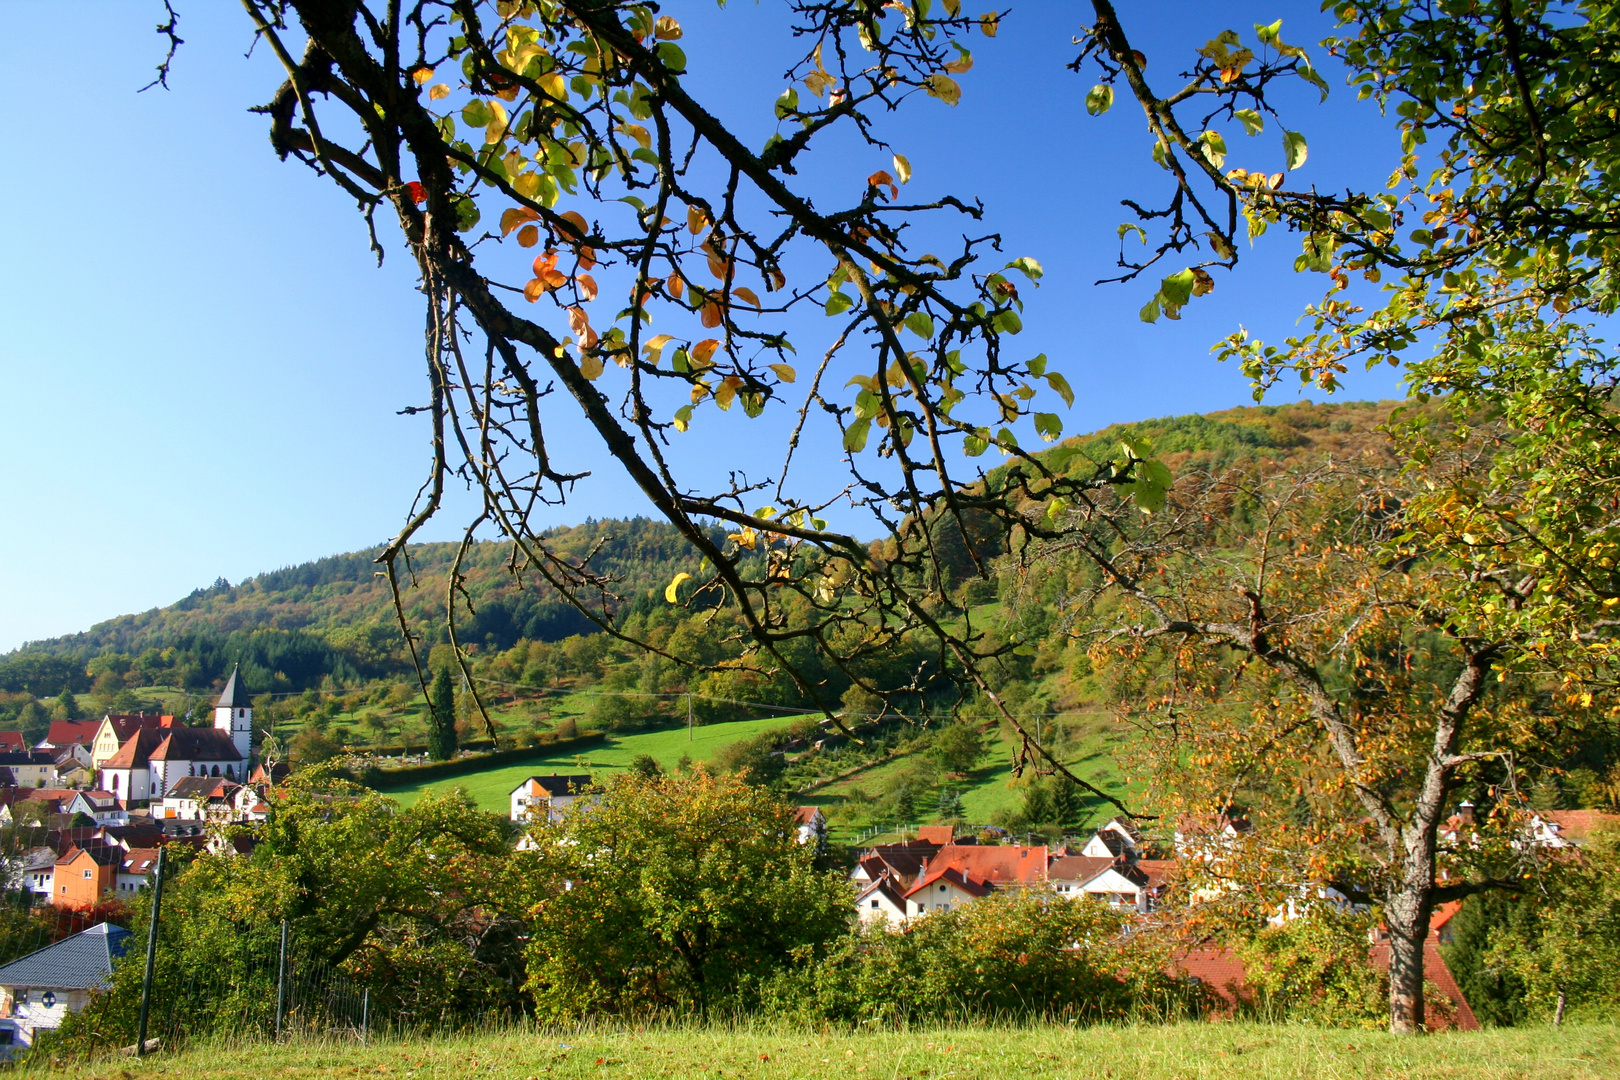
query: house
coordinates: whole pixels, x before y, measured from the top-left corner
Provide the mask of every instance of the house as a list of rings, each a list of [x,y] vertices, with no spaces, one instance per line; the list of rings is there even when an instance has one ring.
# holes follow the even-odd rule
[[[907,921],[909,906],[902,890],[897,886],[885,871],[879,877],[858,892],[855,903],[858,919],[863,927],[881,923],[888,927],[898,929]]]
[[[50,846],[39,846],[30,849],[17,858],[7,860],[10,880],[16,888],[27,891],[31,896],[31,902],[35,904],[51,903],[54,884],[54,868],[60,854]]]
[[[517,823],[526,824],[543,819],[552,822],[560,821],[564,811],[592,786],[592,778],[587,774],[558,775],[554,773],[549,776],[529,776],[510,792],[510,819]]]
[[[1527,828],[1531,845],[1552,849],[1585,846],[1595,830],[1602,828],[1620,829],[1620,815],[1593,810],[1547,811],[1533,811]]]
[[[795,808],[794,816],[798,842],[802,844],[814,845],[819,849],[825,842],[827,827],[826,819],[819,806],[800,806]]]
[[[102,767],[99,772],[99,787],[109,791],[128,805],[148,802],[152,793],[152,781],[150,757],[162,742],[164,734],[157,730],[143,728],[136,731]]]
[[[1047,879],[1054,891],[1065,898],[1078,899],[1084,894],[1086,885],[1099,877],[1116,864],[1114,856],[1098,856],[1083,855],[1063,855],[1052,859],[1048,867]]]
[[[87,762],[82,756],[83,748],[74,746],[56,751],[53,761],[54,767],[54,783],[59,786],[77,789],[88,787],[93,783],[94,774]]]
[[[163,797],[160,803],[152,806],[152,816],[161,820],[204,821],[232,821],[236,815],[236,798],[244,786],[222,778],[195,776],[187,776],[177,780]]]
[[[1045,846],[983,845],[953,842],[939,848],[935,854],[924,860],[915,881],[905,892],[908,919],[953,908],[983,897],[996,890],[1034,885],[1047,880],[1048,850]]]
[[[927,860],[937,854],[950,840],[948,835],[943,843],[924,838],[887,844],[875,845],[861,855],[850,879],[859,889],[863,889],[885,873],[889,875],[891,884],[906,890],[914,884]]]
[[[0,731],[0,753],[20,753],[28,749],[21,731]]]
[[[50,725],[46,737],[34,747],[38,750],[54,751],[73,746],[83,747],[88,754],[100,726],[100,721],[53,721]]]
[[[53,786],[56,780],[56,764],[54,751],[37,749],[23,752],[0,753],[0,765],[11,772],[14,786],[21,788],[35,788]]]
[[[82,813],[89,817],[99,825],[127,825],[129,821],[127,811],[123,803],[109,792],[99,790],[79,791],[70,799],[63,803],[61,812],[76,815]]]
[[[130,714],[108,713],[101,719],[91,743],[91,769],[99,771],[112,756],[116,754],[123,744],[135,731],[144,729],[153,730],[176,727],[174,716],[138,713]]]
[[[104,894],[114,890],[117,872],[123,861],[123,848],[111,844],[93,843],[83,847],[72,845],[55,863],[53,903],[58,906],[71,907],[87,907],[96,905]]]
[[[149,884],[150,874],[156,864],[159,852],[158,848],[132,848],[125,852],[116,874],[115,883],[115,892],[124,895],[137,892]]]
[[[38,1031],[58,1028],[67,1014],[77,1012],[86,1005],[92,992],[109,984],[114,961],[125,954],[132,936],[127,929],[104,922],[0,967],[0,1054],[6,1058],[33,1045]]]

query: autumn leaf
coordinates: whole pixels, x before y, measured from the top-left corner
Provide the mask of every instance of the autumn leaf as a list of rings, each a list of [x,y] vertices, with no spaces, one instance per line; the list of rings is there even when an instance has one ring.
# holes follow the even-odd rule
[[[668,603],[676,603],[678,599],[678,590],[681,583],[691,579],[692,575],[686,572],[682,572],[675,575],[665,590],[665,598]]]
[[[767,366],[785,383],[791,384],[796,381],[796,372],[793,367],[784,363],[772,363]]]
[[[571,226],[573,235],[582,240],[589,234],[589,227],[584,217],[576,211],[567,211],[560,215],[561,220]]]
[[[986,37],[996,38],[999,27],[999,13],[991,12],[980,16],[979,23],[981,30]]]
[[[886,171],[879,171],[870,175],[867,179],[868,186],[879,188],[887,186],[890,190],[893,197],[898,197],[898,188],[892,176]]]
[[[683,33],[682,28],[674,18],[668,15],[664,15],[659,17],[654,25],[655,36],[660,40],[672,41],[681,39]]]
[[[665,292],[672,300],[682,301],[685,290],[685,284],[679,272],[672,272],[665,283]]]
[[[689,351],[692,366],[697,370],[711,365],[713,355],[720,345],[719,340],[710,338],[700,341],[693,345]]]
[[[450,86],[442,84],[436,84],[429,88],[428,95],[430,100],[441,100],[449,95],[451,91]]]
[[[723,314],[719,305],[711,300],[703,305],[700,315],[701,324],[706,328],[711,329],[720,326],[723,320]]]
[[[695,236],[703,231],[709,220],[705,213],[699,206],[693,205],[688,207],[687,214],[687,226],[690,233]]]
[[[912,176],[910,162],[905,156],[898,154],[893,154],[893,163],[896,176],[901,184],[907,184]]]
[[[535,246],[539,239],[538,229],[532,224],[527,224],[520,229],[517,236],[517,241],[521,247],[527,248]]]
[[[934,74],[925,79],[923,84],[927,93],[943,101],[953,107],[959,103],[961,94],[960,86],[948,76],[943,74]]]
[[[756,294],[749,288],[743,286],[739,286],[732,289],[732,294],[757,309],[761,308],[761,304]]]

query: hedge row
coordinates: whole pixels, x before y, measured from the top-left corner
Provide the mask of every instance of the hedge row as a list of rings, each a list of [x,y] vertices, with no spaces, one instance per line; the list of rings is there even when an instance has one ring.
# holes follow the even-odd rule
[[[364,770],[360,780],[368,786],[380,790],[390,789],[443,778],[481,772],[488,769],[553,756],[560,751],[580,749],[601,743],[604,737],[601,732],[586,731],[573,738],[557,738],[551,732],[537,736],[537,744],[531,747],[472,754],[447,761],[391,768],[371,767]]]

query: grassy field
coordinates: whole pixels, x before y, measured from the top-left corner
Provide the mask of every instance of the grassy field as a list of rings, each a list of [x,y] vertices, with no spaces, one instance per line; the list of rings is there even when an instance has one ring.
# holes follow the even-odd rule
[[[648,754],[666,768],[674,766],[684,754],[694,761],[708,761],[733,742],[791,724],[792,717],[775,717],[696,726],[689,741],[687,729],[683,728],[610,737],[584,754],[584,764],[572,753],[534,759],[523,764],[387,790],[386,794],[409,806],[428,791],[464,790],[481,808],[507,813],[510,791],[529,775],[587,771],[602,780],[627,767],[637,755]]]
[[[501,1033],[416,1041],[250,1043],[197,1048],[186,1053],[22,1070],[22,1075],[79,1080],[128,1080],[135,1076],[171,1076],[179,1080],[244,1080],[364,1076],[411,1080],[571,1080],[575,1078],[713,1077],[740,1080],[1019,1080],[1048,1077],[1081,1080],[1300,1080],[1609,1080],[1620,1075],[1620,1028],[1586,1026],[1546,1029],[1502,1029],[1403,1040],[1380,1032],[1214,1023],[1131,1027],[958,1028],[828,1034],[781,1027],[728,1031],[711,1028]]]

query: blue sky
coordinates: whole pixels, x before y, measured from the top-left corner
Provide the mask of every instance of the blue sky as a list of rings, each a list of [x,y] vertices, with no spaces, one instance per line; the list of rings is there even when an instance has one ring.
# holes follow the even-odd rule
[[[378,270],[352,205],[328,183],[270,153],[263,119],[245,110],[270,98],[281,76],[266,51],[245,57],[252,35],[235,4],[185,2],[171,90],[140,93],[163,49],[151,31],[161,4],[122,0],[51,9],[59,40],[72,43],[76,76],[64,80],[59,56],[7,35],[0,48],[13,102],[0,119],[13,164],[0,178],[10,257],[0,267],[0,367],[6,389],[0,477],[0,650],[178,599],[193,588],[372,544],[397,531],[427,463],[423,421],[396,413],[421,399],[421,310],[409,262],[395,246]],[[1292,274],[1295,240],[1269,236],[1178,323],[1141,324],[1136,315],[1152,287],[1092,284],[1111,272],[1121,197],[1152,197],[1163,188],[1139,111],[1124,99],[1104,118],[1087,117],[1082,99],[1094,80],[1066,72],[1081,6],[1046,1],[1015,7],[994,41],[980,40],[959,108],[920,100],[883,130],[914,166],[913,194],[978,194],[1009,255],[1036,256],[1048,273],[1029,301],[1019,346],[1048,354],[1077,390],[1065,430],[1078,433],[1116,422],[1247,404],[1250,394],[1239,372],[1212,359],[1208,346],[1241,324],[1267,339],[1284,336],[1322,281]],[[781,4],[734,2],[723,11],[710,3],[665,5],[685,24],[694,90],[757,146],[775,129],[770,109],[791,49]],[[1154,3],[1120,4],[1121,15],[1160,86],[1218,31],[1284,17],[1283,39],[1311,46],[1330,29],[1312,3]],[[1394,160],[1389,128],[1369,105],[1357,105],[1326,55],[1311,51],[1335,90],[1324,106],[1308,88],[1287,98],[1290,120],[1310,138],[1304,177],[1326,188],[1379,184]],[[552,437],[595,473],[550,523],[641,513],[645,506],[582,426],[557,414]],[[814,152],[813,168],[827,177],[863,177],[888,161],[849,141]],[[695,468],[713,470],[734,461],[734,433],[722,425],[679,451]],[[1271,129],[1250,144],[1229,131],[1230,164],[1280,169],[1280,134]],[[1398,376],[1389,370],[1351,376],[1345,398],[1394,397]],[[832,471],[838,464],[817,448],[802,467]],[[453,516],[427,538],[455,535]]]

